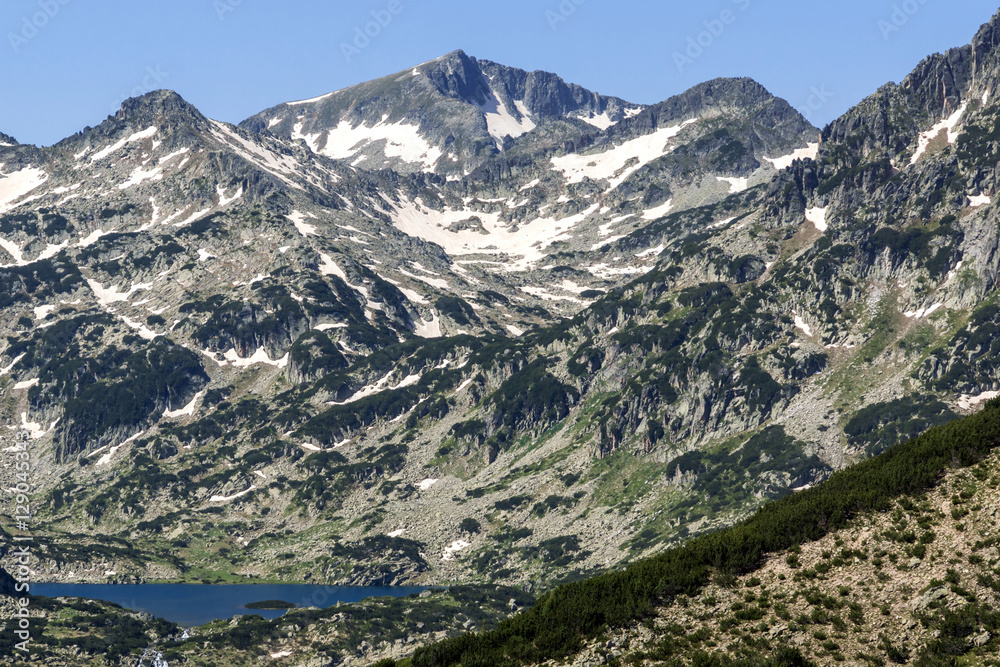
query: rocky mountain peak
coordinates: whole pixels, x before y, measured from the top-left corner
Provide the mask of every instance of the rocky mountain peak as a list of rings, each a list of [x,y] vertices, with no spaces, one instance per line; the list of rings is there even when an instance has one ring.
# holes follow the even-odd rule
[[[485,104],[489,94],[489,87],[475,59],[470,57],[463,50],[457,50],[414,70],[423,74],[433,85],[439,93],[448,97],[479,105]]]
[[[138,97],[131,98],[124,101],[120,110],[114,117],[118,118],[131,119],[139,117],[177,115],[184,115],[192,117],[198,120],[205,120],[204,116],[192,105],[185,100],[177,93],[171,90],[157,90]]]
[[[14,146],[19,145],[18,141],[12,137],[4,133],[0,132],[0,147],[10,146]]]

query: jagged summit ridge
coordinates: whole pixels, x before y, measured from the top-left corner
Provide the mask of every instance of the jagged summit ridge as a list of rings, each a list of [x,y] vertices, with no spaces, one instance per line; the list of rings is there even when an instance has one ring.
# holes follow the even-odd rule
[[[641,106],[598,94],[563,81],[558,76],[544,72],[527,72],[474,58],[459,50],[402,72],[303,101],[282,104],[249,118],[241,124],[252,131],[268,130],[282,137],[305,141],[314,151],[334,158],[351,159],[364,168],[390,167],[402,171],[435,171],[446,174],[464,174],[511,147],[513,142],[542,124],[580,119],[587,122],[576,125],[570,123],[559,131],[570,139],[607,127],[641,110]]]

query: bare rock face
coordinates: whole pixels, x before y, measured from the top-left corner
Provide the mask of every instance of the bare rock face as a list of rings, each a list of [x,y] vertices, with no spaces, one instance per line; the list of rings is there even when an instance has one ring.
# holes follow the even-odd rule
[[[613,566],[739,519],[766,501],[820,481],[838,468],[978,406],[1000,387],[995,341],[999,319],[991,300],[1000,267],[996,218],[995,55],[989,26],[969,46],[925,61],[902,84],[883,88],[822,131],[750,79],[717,79],[648,108],[586,90],[545,72],[525,72],[456,52],[406,71],[307,101],[279,105],[234,126],[208,119],[173,92],[160,91],[126,102],[118,114],[48,149],[1,139],[0,218],[0,406],[29,435],[52,551],[40,554],[47,575],[64,580],[87,562],[83,577],[182,578],[192,567],[258,577],[345,583],[463,581],[547,584],[571,573]],[[74,535],[100,535],[98,549]]]

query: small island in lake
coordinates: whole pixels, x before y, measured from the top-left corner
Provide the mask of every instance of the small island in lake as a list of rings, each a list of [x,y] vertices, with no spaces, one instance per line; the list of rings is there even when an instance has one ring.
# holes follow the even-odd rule
[[[249,603],[245,605],[245,609],[265,610],[269,610],[292,609],[297,608],[295,604],[289,602],[278,600],[267,600],[263,601]]]

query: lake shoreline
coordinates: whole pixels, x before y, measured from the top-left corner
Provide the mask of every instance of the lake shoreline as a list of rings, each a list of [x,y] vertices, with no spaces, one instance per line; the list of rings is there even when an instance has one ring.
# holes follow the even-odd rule
[[[295,609],[326,608],[381,597],[402,598],[423,593],[432,587],[348,586],[333,586],[309,584],[255,584],[153,583],[139,584],[37,583],[31,585],[31,595],[53,599],[70,598],[109,602],[136,612],[143,612],[185,627],[198,627],[214,621],[223,621],[239,616],[259,615],[271,619],[282,615],[290,609],[249,609],[245,606],[265,600],[283,600],[295,605]]]

